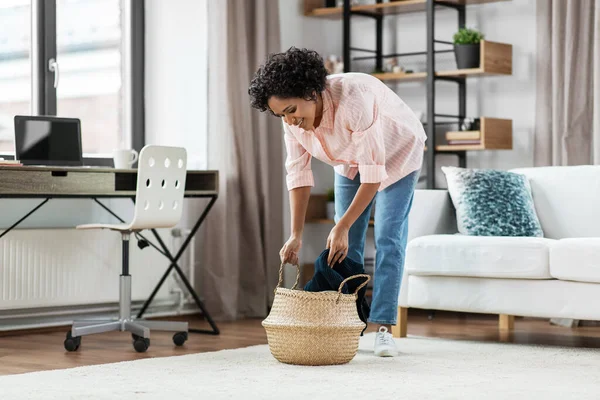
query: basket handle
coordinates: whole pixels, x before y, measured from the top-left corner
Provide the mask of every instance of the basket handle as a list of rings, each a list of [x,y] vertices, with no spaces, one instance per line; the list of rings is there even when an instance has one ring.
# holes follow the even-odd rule
[[[280,263],[279,276],[279,280],[276,288],[275,291],[276,293],[277,288],[282,287],[283,283],[283,269],[284,263]],[[300,274],[300,269],[299,265],[295,265],[297,272],[296,280],[293,286],[292,286],[291,290],[293,290],[297,289],[297,286],[299,282]]]
[[[356,295],[370,280],[370,276],[366,274],[358,274],[347,278],[342,281],[338,289],[338,292],[341,296],[341,292],[344,285],[349,281],[356,278],[366,278],[366,280],[360,285],[357,288],[353,294]]]

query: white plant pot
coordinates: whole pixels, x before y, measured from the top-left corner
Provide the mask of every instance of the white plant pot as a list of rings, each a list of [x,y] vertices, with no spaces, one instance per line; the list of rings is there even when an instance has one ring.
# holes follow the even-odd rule
[[[327,219],[333,220],[335,216],[335,202],[327,202]]]

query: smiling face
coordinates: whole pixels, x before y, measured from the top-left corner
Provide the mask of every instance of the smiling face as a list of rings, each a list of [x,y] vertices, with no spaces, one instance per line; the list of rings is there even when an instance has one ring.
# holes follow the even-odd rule
[[[305,130],[312,130],[320,125],[323,114],[323,100],[321,95],[327,88],[327,80],[328,72],[324,65],[323,58],[314,50],[292,47],[285,52],[271,54],[265,63],[258,68],[251,81],[248,90],[251,106],[263,112],[268,111],[274,115],[283,119],[287,124],[298,126]]]
[[[316,101],[307,100],[300,98],[289,98],[285,99],[274,96],[270,97],[268,101],[268,106],[275,116],[282,118],[289,125],[294,125],[306,130],[310,130],[318,126],[322,112],[322,102],[319,94]]]

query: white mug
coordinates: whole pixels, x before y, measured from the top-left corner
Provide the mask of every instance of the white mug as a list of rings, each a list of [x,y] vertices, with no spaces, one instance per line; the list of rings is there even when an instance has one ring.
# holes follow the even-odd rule
[[[138,160],[138,152],[133,149],[117,149],[113,151],[114,169],[130,169],[134,163]]]

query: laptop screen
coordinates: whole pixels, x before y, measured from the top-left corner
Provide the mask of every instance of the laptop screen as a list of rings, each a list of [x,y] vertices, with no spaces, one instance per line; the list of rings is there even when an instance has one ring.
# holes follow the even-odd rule
[[[25,165],[83,166],[81,144],[80,119],[39,116],[15,116],[15,148],[16,158]]]

